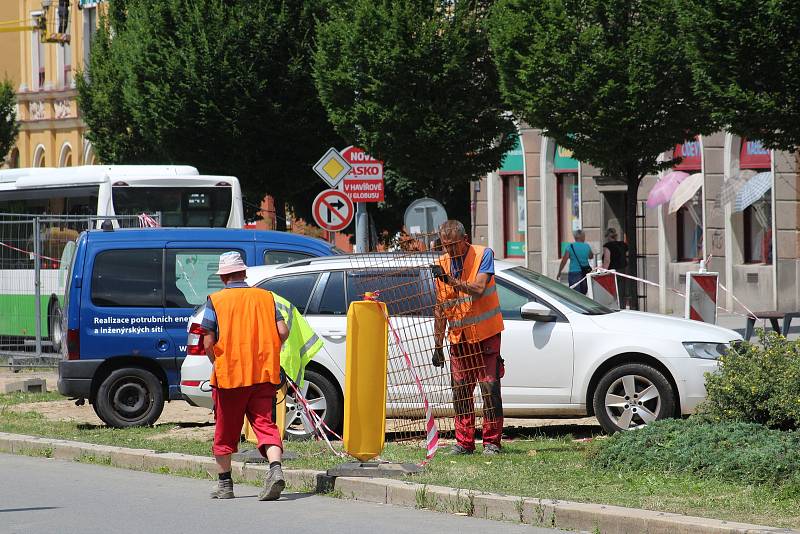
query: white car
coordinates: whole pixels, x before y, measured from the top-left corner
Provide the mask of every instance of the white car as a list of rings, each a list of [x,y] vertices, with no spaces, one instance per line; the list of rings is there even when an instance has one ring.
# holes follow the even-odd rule
[[[502,382],[503,414],[507,417],[595,416],[608,433],[633,428],[661,418],[690,414],[706,395],[704,373],[716,371],[719,357],[740,334],[714,325],[663,315],[632,311],[613,311],[543,275],[506,261],[495,261],[495,279],[504,322],[501,353],[507,368]],[[307,395],[314,409],[334,429],[342,423],[345,359],[346,313],[349,302],[360,299],[364,291],[414,283],[431,289],[415,306],[422,312],[410,315],[401,302],[384,293],[391,315],[400,315],[391,321],[415,321],[417,329],[427,329],[432,333],[415,342],[414,365],[430,365],[430,350],[433,345],[433,287],[429,266],[436,256],[421,254],[414,258],[375,253],[366,257],[346,256],[310,259],[282,265],[248,268],[247,283],[282,294],[302,311],[314,330],[324,339],[324,348],[307,367]],[[183,363],[181,389],[188,401],[200,406],[212,407],[208,378],[212,368],[205,355],[188,355]],[[287,429],[290,437],[307,436],[312,428],[290,400],[287,404]],[[392,402],[393,390],[404,386],[392,384],[390,372],[387,412],[389,417],[407,407]]]

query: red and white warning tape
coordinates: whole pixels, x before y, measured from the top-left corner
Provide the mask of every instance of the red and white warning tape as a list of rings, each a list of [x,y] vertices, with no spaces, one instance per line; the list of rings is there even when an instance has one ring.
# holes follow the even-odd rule
[[[390,330],[397,346],[403,355],[405,364],[413,378],[424,405],[426,421],[426,459],[419,465],[425,465],[434,457],[438,449],[439,443],[439,437],[438,428],[435,420],[432,414],[432,410],[421,380],[418,374],[415,370],[410,356],[384,308],[381,308],[387,321]],[[379,292],[369,292],[364,294],[364,300],[378,302]]]
[[[734,301],[738,304],[745,310],[746,314],[740,313],[732,309],[728,309],[721,306],[717,305],[717,309],[724,312],[745,317],[756,318],[755,314],[721,283],[719,283],[720,289],[730,294]],[[630,279],[639,282],[658,288],[662,287],[660,284],[638,277],[614,271],[607,270],[602,268],[598,268],[593,272],[604,273],[612,273],[619,277]],[[668,287],[666,289],[684,298],[687,295],[676,289]],[[587,279],[589,275],[587,275],[574,284],[568,286],[573,289]],[[710,255],[707,262],[712,260]]]
[[[32,252],[10,245],[4,242],[0,241],[0,246],[19,252],[23,253],[30,256],[36,256],[36,254]],[[57,262],[61,261],[59,259],[46,256],[39,254],[39,258],[51,261]]]
[[[346,453],[336,450],[331,443],[328,437],[328,433],[341,441],[342,437],[332,430],[324,421],[310,406],[295,382],[287,377],[287,383],[294,393],[295,400],[301,407],[306,416],[311,423],[312,428],[315,435],[318,440],[324,440],[327,445],[334,455],[343,458],[347,457]]]

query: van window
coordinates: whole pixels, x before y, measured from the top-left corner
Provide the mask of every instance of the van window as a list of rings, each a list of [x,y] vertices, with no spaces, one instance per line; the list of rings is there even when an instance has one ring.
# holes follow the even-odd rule
[[[162,283],[162,262],[163,250],[158,249],[111,250],[99,253],[94,260],[91,285],[91,300],[96,306],[119,307],[161,307],[163,298]]]
[[[347,311],[347,307],[345,298],[344,273],[340,271],[330,273],[322,295],[320,301],[317,313],[321,315],[346,315]]]
[[[258,284],[258,287],[271,291],[291,302],[301,313],[305,313],[311,293],[316,283],[318,277],[318,273],[308,273],[281,277],[270,279]]]
[[[224,253],[235,249],[226,248],[224,249],[167,249],[166,257],[165,280],[166,298],[165,305],[169,308],[185,308],[192,307],[205,303],[208,295],[221,289],[223,285],[218,275],[214,274],[218,268],[219,256]],[[242,250],[237,250],[244,259],[245,255]]]
[[[312,257],[310,254],[292,251],[288,251],[266,250],[264,253],[264,265],[278,265],[309,258]]]
[[[429,272],[416,267],[411,268],[385,269],[367,269],[355,270],[348,272],[347,281],[348,301],[361,300],[365,292],[379,292],[379,300],[386,303],[390,316],[433,316],[436,302],[434,283]]]

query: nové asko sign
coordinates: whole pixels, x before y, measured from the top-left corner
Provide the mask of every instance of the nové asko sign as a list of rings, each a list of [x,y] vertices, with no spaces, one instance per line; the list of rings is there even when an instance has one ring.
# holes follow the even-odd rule
[[[358,147],[350,146],[341,151],[341,155],[352,167],[352,171],[346,175],[339,188],[350,197],[353,202],[384,202],[384,171],[383,162],[374,158]]]

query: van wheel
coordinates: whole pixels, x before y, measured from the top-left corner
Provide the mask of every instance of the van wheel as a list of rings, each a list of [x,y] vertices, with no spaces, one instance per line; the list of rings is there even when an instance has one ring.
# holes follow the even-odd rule
[[[57,300],[55,300],[50,303],[48,311],[48,330],[49,338],[52,347],[52,351],[57,353],[61,351],[63,336],[63,325],[62,327],[63,314],[62,309]]]
[[[164,396],[161,382],[154,374],[144,369],[132,367],[114,370],[100,385],[93,406],[98,417],[110,427],[121,428],[139,426],[149,426],[155,423],[162,412],[164,404]]]
[[[322,418],[326,425],[335,431],[339,430],[342,420],[342,404],[338,389],[326,376],[312,370],[305,370],[305,383],[302,391],[311,409]],[[286,416],[285,439],[292,441],[309,440],[313,435],[313,427],[293,395],[286,395]]]
[[[676,410],[674,391],[669,382],[662,372],[648,365],[637,363],[629,363],[612,368],[601,378],[594,393],[593,404],[595,414],[601,426],[609,434],[638,427],[657,420],[673,416]]]

